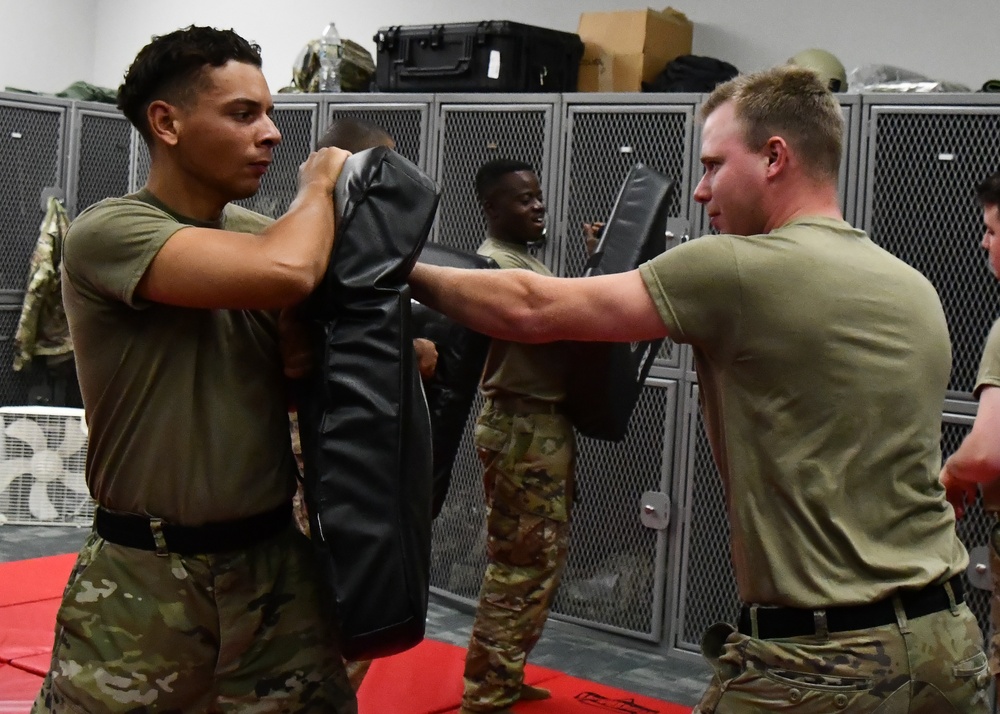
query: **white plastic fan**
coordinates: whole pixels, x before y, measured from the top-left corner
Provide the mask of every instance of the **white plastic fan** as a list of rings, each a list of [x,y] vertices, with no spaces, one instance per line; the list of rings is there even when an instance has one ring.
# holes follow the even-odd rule
[[[0,522],[38,525],[48,524],[88,523],[94,509],[84,477],[85,453],[87,434],[83,410],[63,407],[2,407],[0,411],[2,430],[0,457]]]

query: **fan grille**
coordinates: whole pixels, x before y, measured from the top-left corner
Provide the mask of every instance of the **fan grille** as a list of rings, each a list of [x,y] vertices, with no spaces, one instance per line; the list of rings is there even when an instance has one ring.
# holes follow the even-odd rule
[[[89,525],[93,519],[94,503],[87,489],[84,478],[87,440],[83,409],[60,407],[1,407],[0,415],[0,524],[37,525]]]

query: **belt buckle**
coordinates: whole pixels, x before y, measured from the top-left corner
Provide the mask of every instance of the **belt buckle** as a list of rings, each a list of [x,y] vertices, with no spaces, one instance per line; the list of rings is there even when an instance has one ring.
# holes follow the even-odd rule
[[[160,518],[150,518],[149,524],[155,547],[155,552],[158,557],[165,557],[169,555],[169,551],[163,529],[163,520]]]

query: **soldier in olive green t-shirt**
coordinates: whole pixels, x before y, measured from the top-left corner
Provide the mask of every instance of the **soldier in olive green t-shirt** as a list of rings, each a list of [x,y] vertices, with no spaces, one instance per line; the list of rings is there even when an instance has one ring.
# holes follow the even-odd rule
[[[704,236],[668,251],[632,272],[582,279],[543,277],[527,271],[460,271],[418,264],[409,279],[415,298],[488,335],[520,341],[589,340],[637,341],[667,336],[694,348],[703,416],[725,492],[734,568],[742,606],[737,627],[725,622],[708,628],[701,647],[715,674],[695,713],[777,711],[799,714],[906,711],[916,714],[986,714],[989,673],[978,621],[963,600],[961,574],[969,561],[938,477],[941,410],[950,371],[950,342],[941,302],[929,281],[843,221],[837,189],[844,119],[835,99],[811,70],[784,66],[737,78],[718,87],[704,102],[701,156],[704,173],[693,194],[720,235]]]
[[[975,500],[977,488],[981,487],[984,510],[1000,516],[1000,319],[993,324],[985,344],[973,396],[980,402],[972,428],[956,451],[947,460],[941,472],[941,480],[947,488],[949,498],[961,518],[967,503]],[[1000,279],[1000,171],[988,177],[976,187],[976,193],[983,212],[984,233],[981,245],[986,252],[989,269],[995,278]],[[991,670],[1000,684],[1000,524],[995,524],[992,530],[990,560],[993,582],[993,594],[991,602],[992,637],[991,642]]]
[[[291,525],[291,502],[296,476],[287,415],[286,376],[295,376],[306,354],[287,310],[304,300],[325,275],[335,232],[332,193],[347,154],[332,148],[310,155],[300,168],[298,193],[287,214],[273,221],[230,203],[255,194],[282,138],[270,115],[274,103],[261,70],[260,50],[233,32],[194,26],[156,37],[139,52],[119,90],[119,105],[150,147],[151,164],[146,186],[133,195],[103,200],[82,213],[69,227],[63,249],[63,292],[89,428],[86,479],[97,504],[94,528],[80,552],[60,607],[50,669],[33,707],[33,712],[232,711],[313,710],[357,714],[356,700],[345,673],[334,614],[323,598],[310,542]]]
[[[548,690],[523,684],[524,669],[528,656],[541,635],[567,559],[576,449],[575,431],[561,407],[566,397],[566,350],[561,344],[528,344],[496,339],[492,340],[479,387],[485,403],[474,428],[474,443],[484,467],[484,489],[487,506],[488,559],[465,665],[462,713],[503,711],[519,700],[548,698]],[[477,172],[476,191],[487,220],[488,236],[477,251],[504,269],[526,269],[541,275],[552,275],[548,268],[529,252],[529,244],[543,240],[545,208],[536,172],[525,162],[499,159],[484,163]]]

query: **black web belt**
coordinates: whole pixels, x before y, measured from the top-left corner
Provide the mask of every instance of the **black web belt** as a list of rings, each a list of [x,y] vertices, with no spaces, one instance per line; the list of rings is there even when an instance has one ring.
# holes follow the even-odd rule
[[[960,576],[954,576],[946,584],[929,586],[918,590],[900,590],[895,596],[864,605],[831,607],[819,610],[783,607],[743,606],[740,611],[738,628],[741,633],[763,639],[775,639],[808,636],[820,634],[824,620],[827,632],[844,632],[884,626],[898,622],[894,602],[897,597],[908,619],[913,619],[951,608],[952,602],[948,591],[950,587],[956,605],[964,602],[964,591]],[[757,632],[754,636],[752,616],[754,608],[757,622]]]
[[[109,542],[128,547],[157,552],[160,556],[171,552],[184,555],[218,553],[242,549],[279,535],[292,521],[292,507],[289,501],[274,509],[236,520],[206,523],[198,526],[183,526],[134,514],[117,512],[98,507],[95,512],[95,526],[98,534]]]

